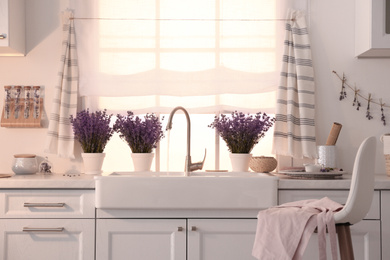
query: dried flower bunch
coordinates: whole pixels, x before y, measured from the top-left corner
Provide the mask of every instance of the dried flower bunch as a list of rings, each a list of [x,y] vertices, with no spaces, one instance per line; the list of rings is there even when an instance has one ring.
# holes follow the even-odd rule
[[[143,121],[140,117],[134,116],[134,112],[128,111],[127,116],[117,115],[117,120],[114,125],[114,130],[120,134],[120,137],[126,141],[130,147],[131,151],[134,153],[151,153],[154,147],[156,149],[157,144],[164,136],[162,129],[162,125],[157,116],[153,114],[145,114]]]
[[[254,147],[265,134],[273,124],[276,120],[272,117],[271,117],[264,113],[259,112],[254,115],[245,115],[244,113],[235,111],[231,115],[230,117],[224,114],[215,117],[214,122],[208,126],[215,129],[226,143],[228,147],[228,150],[232,153],[250,153]]]
[[[80,143],[85,154],[86,153],[102,153],[106,145],[112,136],[114,132],[113,128],[110,126],[110,122],[112,115],[107,115],[106,110],[102,111],[98,111],[90,113],[88,109],[77,113],[76,117],[70,116],[70,121],[72,124],[75,137]]]
[[[332,71],[339,79],[341,82],[341,89],[339,99],[341,101],[347,98],[347,96],[346,87],[350,88],[349,89],[354,91],[354,97],[353,101],[352,106],[356,106],[356,110],[360,111],[361,104],[360,100],[367,101],[366,114],[366,118],[371,121],[374,117],[371,112],[371,106],[372,104],[381,106],[380,107],[381,115],[380,117],[383,125],[386,126],[385,108],[389,108],[390,106],[386,105],[382,101],[382,99],[379,99],[379,102],[375,100],[371,97],[373,95],[370,93],[368,93],[368,97],[364,96],[360,94],[360,90],[355,86],[353,89],[347,82],[347,80],[344,74],[344,72],[342,78],[336,71]]]

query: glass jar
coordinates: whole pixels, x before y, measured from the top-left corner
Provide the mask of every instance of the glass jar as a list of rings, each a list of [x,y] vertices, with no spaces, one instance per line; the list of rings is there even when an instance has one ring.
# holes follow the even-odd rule
[[[4,117],[5,119],[9,119],[10,118],[11,106],[12,98],[11,94],[12,88],[11,86],[4,86],[4,92],[5,90],[4,97]]]
[[[20,102],[21,94],[21,86],[15,86],[14,89],[14,117],[15,119],[19,118],[20,110],[21,106]]]
[[[52,165],[50,161],[49,162],[48,157],[44,157],[46,158],[40,163],[39,168],[39,172],[43,174],[51,174],[52,172]]]
[[[35,119],[39,118],[40,114],[40,86],[34,86],[33,89],[33,115],[34,119]]]
[[[25,119],[29,118],[30,114],[30,110],[31,94],[31,87],[29,86],[25,86],[24,89],[24,117]]]

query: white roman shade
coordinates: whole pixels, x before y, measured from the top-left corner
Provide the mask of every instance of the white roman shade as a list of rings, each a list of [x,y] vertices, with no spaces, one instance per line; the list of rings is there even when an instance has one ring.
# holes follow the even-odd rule
[[[81,1],[70,0],[71,7],[75,12],[75,22],[80,73],[79,90],[80,95],[85,98],[85,106],[116,111],[165,112],[178,105],[183,105],[192,112],[207,113],[236,110],[251,112],[274,112],[282,55],[286,7],[283,1],[269,0],[257,1],[228,0],[224,1],[197,0],[156,0],[134,1],[88,0]]]

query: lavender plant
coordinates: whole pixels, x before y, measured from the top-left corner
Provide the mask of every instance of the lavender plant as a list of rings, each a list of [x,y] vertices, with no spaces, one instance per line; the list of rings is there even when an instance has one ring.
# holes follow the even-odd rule
[[[228,147],[228,150],[232,153],[250,153],[254,147],[265,134],[273,124],[275,122],[275,118],[271,117],[264,113],[259,112],[254,115],[246,115],[241,112],[236,111],[231,114],[231,118],[224,114],[215,117],[214,121],[208,126],[215,129],[216,129],[218,133],[226,143]]]
[[[119,133],[121,138],[125,140],[133,153],[151,153],[154,147],[156,149],[157,144],[164,136],[162,129],[162,125],[157,116],[153,114],[146,114],[143,120],[139,117],[134,115],[134,113],[128,110],[127,116],[117,115],[117,119],[113,127],[115,131]]]
[[[112,115],[107,115],[106,110],[93,112],[91,114],[88,109],[77,113],[76,117],[70,116],[70,121],[72,124],[75,137],[80,143],[85,154],[86,153],[102,153],[106,145],[112,136],[114,132],[113,128],[110,126],[110,122]]]

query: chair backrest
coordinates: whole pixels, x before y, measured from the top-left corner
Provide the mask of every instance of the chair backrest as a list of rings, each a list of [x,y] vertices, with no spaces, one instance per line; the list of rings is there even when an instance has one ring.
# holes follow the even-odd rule
[[[356,155],[353,168],[351,184],[348,199],[343,209],[335,214],[334,217],[336,223],[347,223],[354,224],[362,220],[366,215],[370,208],[374,191],[375,165],[376,143],[375,137],[369,137],[364,140],[360,146]]]

